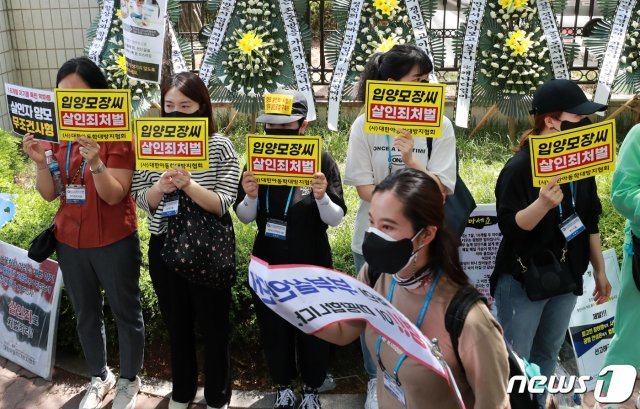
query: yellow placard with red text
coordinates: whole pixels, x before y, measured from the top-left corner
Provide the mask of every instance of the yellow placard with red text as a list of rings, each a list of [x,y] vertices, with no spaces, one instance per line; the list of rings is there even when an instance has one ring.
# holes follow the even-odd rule
[[[445,85],[432,83],[383,81],[367,81],[366,90],[365,132],[376,134],[396,134],[396,129],[401,128],[411,132],[413,136],[437,138],[442,136],[442,126],[445,104]]]
[[[293,95],[271,94],[266,94],[265,97],[265,114],[272,114],[291,115],[293,107]]]
[[[208,118],[163,118],[140,118],[135,120],[135,137],[136,170],[145,170],[164,171],[173,166],[178,166],[189,171],[200,171],[209,169],[209,141]]]
[[[547,184],[549,180],[555,176],[560,175],[559,183],[565,183],[583,179],[600,174],[606,174],[612,172],[615,168],[616,153],[615,149],[616,137],[615,120],[607,120],[599,123],[557,133],[545,135],[529,135],[529,142],[532,174],[534,187],[541,187]]]
[[[302,135],[290,136],[248,134],[246,139],[247,155],[247,169],[253,173],[258,183],[266,185],[297,186],[311,186],[314,174],[321,171],[321,144],[322,138],[318,136],[306,136]]]
[[[55,89],[56,109],[59,139],[71,141],[78,137],[88,137],[103,142],[132,141],[131,104],[131,95],[130,90],[63,89]]]

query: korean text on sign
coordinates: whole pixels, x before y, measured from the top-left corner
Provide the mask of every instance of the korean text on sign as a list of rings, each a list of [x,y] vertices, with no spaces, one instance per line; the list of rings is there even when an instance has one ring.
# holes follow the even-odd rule
[[[293,103],[293,96],[289,95],[273,94],[267,94],[265,97],[265,114],[274,114],[291,115],[292,111]]]
[[[377,134],[388,134],[395,135],[398,128],[404,129],[419,137],[442,137],[442,121],[444,112],[445,96],[445,84],[439,84],[408,82],[374,81],[367,81],[365,132]]]
[[[178,166],[190,171],[200,171],[209,169],[208,118],[141,118],[135,120],[136,150],[136,170],[148,170],[163,171],[173,166]]]
[[[9,114],[14,132],[20,135],[33,134],[36,139],[57,143],[58,139],[56,129],[55,106],[53,92],[23,87],[5,83],[5,89]]]
[[[285,136],[248,134],[247,139],[247,167],[254,175],[259,184],[294,186],[310,186],[313,179],[313,174],[321,171],[321,136]]]
[[[543,186],[553,177],[557,175],[561,176],[559,183],[565,183],[612,172],[615,168],[615,146],[616,136],[614,119],[579,128],[548,135],[532,135],[528,138],[531,152],[531,163],[534,186],[539,187]]]
[[[55,89],[58,127],[60,140],[73,140],[77,137],[82,136],[105,142],[132,141],[131,106],[131,95],[129,90],[90,90],[68,89]]]

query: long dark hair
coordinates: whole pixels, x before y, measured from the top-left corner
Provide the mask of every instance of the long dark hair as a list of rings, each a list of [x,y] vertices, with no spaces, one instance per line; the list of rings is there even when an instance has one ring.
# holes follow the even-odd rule
[[[420,74],[424,75],[429,73],[433,70],[433,66],[432,62],[424,51],[414,45],[406,44],[402,45],[396,45],[387,52],[374,54],[369,60],[366,65],[358,83],[356,99],[364,101],[366,94],[366,81],[371,80],[382,80],[386,81],[390,78],[398,80],[406,75],[417,65],[420,69]]]
[[[166,115],[164,107],[165,97],[166,93],[174,87],[188,98],[199,104],[199,108],[198,113],[208,118],[210,133],[217,132],[213,119],[213,111],[210,96],[207,88],[199,76],[191,72],[181,72],[170,77],[164,80],[161,86],[161,104],[162,116]]]
[[[444,208],[442,194],[435,180],[423,172],[409,168],[405,168],[392,173],[375,187],[373,194],[388,191],[393,192],[402,204],[402,211],[404,215],[412,224],[414,233],[427,226],[433,226],[437,227],[436,235],[429,245],[429,264],[441,267],[444,273],[450,280],[459,285],[469,285],[468,278],[460,264],[458,249],[455,239],[444,224]]]
[[[58,71],[56,79],[56,86],[58,86],[61,81],[68,76],[75,73],[80,76],[89,87],[93,89],[108,89],[109,87],[108,83],[103,73],[95,63],[86,57],[76,57],[78,58],[73,58],[65,62]]]

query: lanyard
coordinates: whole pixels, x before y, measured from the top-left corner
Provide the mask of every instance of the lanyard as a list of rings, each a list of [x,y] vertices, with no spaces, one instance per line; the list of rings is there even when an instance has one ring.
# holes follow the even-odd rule
[[[66,172],[67,185],[71,185],[76,179],[79,172],[81,175],[81,185],[84,185],[84,177],[86,164],[86,160],[83,159],[81,166],[78,169],[72,180],[70,180],[69,175],[70,161],[70,157],[72,146],[72,142],[69,142],[67,151],[65,168]]]
[[[286,220],[290,203],[292,198],[294,188],[293,185],[290,189],[290,190],[285,208],[284,213],[284,219]],[[269,214],[269,188],[271,187],[267,187],[266,198],[266,209],[267,217]]]
[[[391,151],[390,138],[389,134],[386,134],[386,139],[388,150],[388,164],[389,174],[393,173],[392,172],[392,155]]]
[[[423,321],[430,302],[439,279],[441,275],[441,271],[438,271],[426,296],[416,324],[419,329]],[[376,354],[379,366],[383,371],[387,371],[381,360],[380,351],[382,337],[378,334],[376,346]],[[400,381],[398,377],[398,372],[402,364],[407,358],[406,354],[402,354],[395,366],[394,371],[394,375],[397,385],[401,385]],[[391,288],[389,292],[388,301],[392,301],[396,283],[396,279],[392,278]]]
[[[576,212],[575,207],[575,200],[574,187],[573,182],[569,182],[569,184],[571,192],[571,197],[574,214]],[[562,203],[561,203],[557,206],[559,206],[560,219],[562,222],[563,218],[563,212]]]

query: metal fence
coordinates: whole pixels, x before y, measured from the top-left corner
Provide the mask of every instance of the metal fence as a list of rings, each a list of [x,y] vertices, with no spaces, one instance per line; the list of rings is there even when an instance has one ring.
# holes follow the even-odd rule
[[[564,12],[560,15],[561,31],[565,37],[565,41],[574,42],[579,46],[579,51],[574,61],[568,61],[572,79],[584,84],[594,84],[597,80],[597,61],[581,46],[583,35],[587,35],[594,18],[600,15],[595,0],[568,0]],[[306,18],[312,33],[312,49],[308,55],[313,85],[325,87],[330,83],[332,68],[326,59],[325,47],[328,39],[337,29],[335,20],[333,17],[331,0],[309,0]],[[445,45],[445,65],[438,68],[439,81],[449,84],[456,84],[459,62],[453,51],[452,40],[458,35],[457,30],[465,20],[465,11],[469,4],[470,0],[439,0],[440,4],[433,19],[429,23],[431,32],[442,39]],[[178,32],[190,39],[195,57],[192,69],[197,71],[204,47],[201,33],[203,28],[215,19],[215,15],[206,10],[206,0],[181,0],[183,10]]]

